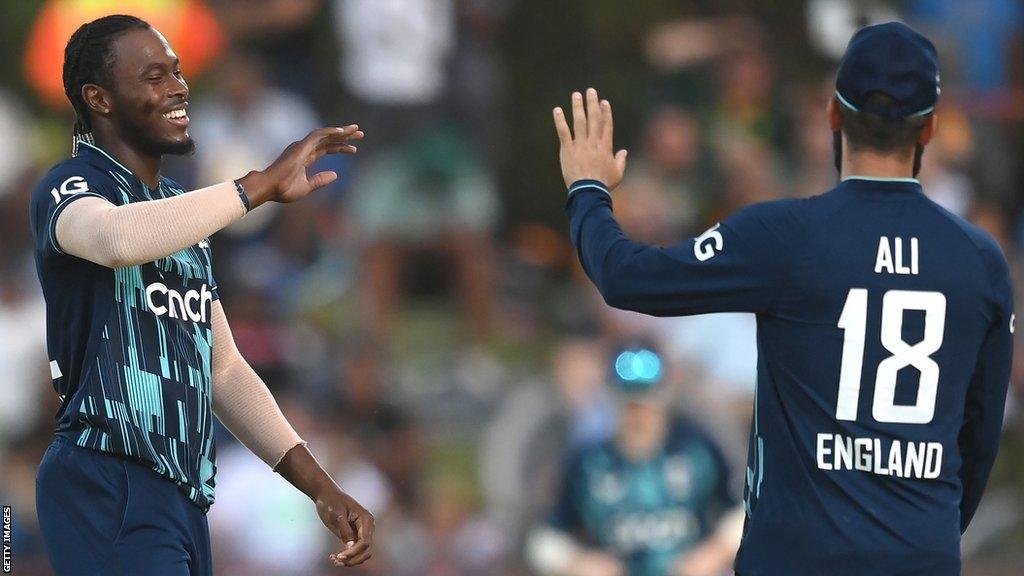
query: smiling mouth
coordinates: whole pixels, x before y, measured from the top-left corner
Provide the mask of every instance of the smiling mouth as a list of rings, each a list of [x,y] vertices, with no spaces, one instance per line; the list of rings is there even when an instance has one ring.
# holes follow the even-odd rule
[[[176,126],[187,126],[189,122],[189,118],[185,109],[183,108],[169,111],[163,114],[163,117]]]

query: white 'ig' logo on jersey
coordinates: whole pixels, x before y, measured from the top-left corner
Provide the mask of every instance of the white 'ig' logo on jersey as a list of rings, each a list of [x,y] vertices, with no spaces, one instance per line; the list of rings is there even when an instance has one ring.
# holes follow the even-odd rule
[[[695,239],[693,248],[695,257],[702,262],[714,257],[718,252],[722,250],[724,241],[721,233],[716,230],[720,227],[720,223],[717,223],[701,235]]]
[[[79,176],[74,176],[67,179],[60,185],[59,190],[56,186],[50,192],[56,202],[60,202],[61,196],[68,196],[88,191],[89,187],[85,179]]]

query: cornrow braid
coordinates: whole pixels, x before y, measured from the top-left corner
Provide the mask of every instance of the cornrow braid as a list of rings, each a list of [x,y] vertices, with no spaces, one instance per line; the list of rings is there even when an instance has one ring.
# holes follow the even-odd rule
[[[87,106],[82,95],[83,86],[87,84],[96,84],[110,89],[113,83],[112,70],[114,62],[113,41],[121,34],[129,30],[151,28],[147,22],[137,17],[126,15],[109,15],[81,25],[73,34],[66,45],[63,69],[63,82],[65,93],[74,109],[76,118],[73,128],[72,155],[77,155],[80,141],[94,142]]]

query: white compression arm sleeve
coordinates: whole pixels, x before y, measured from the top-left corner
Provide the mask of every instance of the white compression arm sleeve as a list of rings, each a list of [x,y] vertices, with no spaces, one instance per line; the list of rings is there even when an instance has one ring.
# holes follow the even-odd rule
[[[272,468],[276,467],[285,454],[296,445],[305,444],[284,416],[268,388],[238,351],[233,339],[223,308],[218,300],[212,302],[213,352],[212,356],[213,410],[217,417],[240,442]]]
[[[55,227],[56,243],[64,252],[104,266],[115,268],[139,264],[165,257],[200,241],[241,218],[246,211],[233,183],[225,182],[170,198],[129,204],[118,206],[102,198],[91,196],[73,201],[59,216]]]

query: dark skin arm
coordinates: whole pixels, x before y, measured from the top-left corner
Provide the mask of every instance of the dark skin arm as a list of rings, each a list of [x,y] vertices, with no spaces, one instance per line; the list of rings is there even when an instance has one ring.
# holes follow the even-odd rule
[[[312,500],[323,524],[345,544],[344,550],[330,556],[335,565],[356,566],[371,558],[374,527],[374,517],[333,481],[305,445],[291,447],[274,470]],[[307,137],[288,146],[270,166],[261,171],[253,171],[239,179],[249,198],[251,210],[268,201],[284,203],[294,202],[335,180],[338,175],[331,170],[308,175],[306,170],[317,160],[327,154],[356,153],[356,148],[351,142],[362,139],[363,134],[355,124],[350,126],[314,130]]]
[[[340,488],[326,472],[305,445],[299,444],[289,450],[274,470],[315,502],[317,512],[323,524],[345,544],[345,550],[330,556],[335,565],[354,566],[361,564],[371,557],[374,528],[374,518],[370,513]]]

